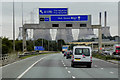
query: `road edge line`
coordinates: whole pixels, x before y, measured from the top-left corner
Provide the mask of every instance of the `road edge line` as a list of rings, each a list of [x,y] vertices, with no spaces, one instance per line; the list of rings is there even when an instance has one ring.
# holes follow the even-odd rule
[[[25,59],[23,59],[19,60],[14,62],[1,67],[0,68],[3,68],[16,63],[26,60],[31,59],[35,57],[36,57],[38,56],[33,56]],[[41,55],[37,55],[39,56]],[[45,54],[44,53],[44,55],[45,55]]]
[[[21,74],[17,77],[17,80],[18,80],[26,73],[36,64],[40,61],[46,57],[48,56],[46,56],[40,59],[34,63]]]

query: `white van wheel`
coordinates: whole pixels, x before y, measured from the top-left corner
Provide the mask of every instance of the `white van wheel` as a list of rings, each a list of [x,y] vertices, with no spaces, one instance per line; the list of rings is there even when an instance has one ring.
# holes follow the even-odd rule
[[[90,64],[86,66],[89,68],[91,68],[91,64]]]
[[[71,63],[71,67],[74,67],[73,63]]]

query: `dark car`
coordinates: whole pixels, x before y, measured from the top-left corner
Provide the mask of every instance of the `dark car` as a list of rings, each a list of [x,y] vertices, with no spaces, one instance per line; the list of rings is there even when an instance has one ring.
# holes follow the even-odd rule
[[[65,50],[64,54],[64,58],[66,56],[67,52]]]
[[[65,51],[62,51],[62,53],[63,55]]]
[[[66,59],[70,58],[71,60],[72,52],[70,51],[68,51],[66,55]]]

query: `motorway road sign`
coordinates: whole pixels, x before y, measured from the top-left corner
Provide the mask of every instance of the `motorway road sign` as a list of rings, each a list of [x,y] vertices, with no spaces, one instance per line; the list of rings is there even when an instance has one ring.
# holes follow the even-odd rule
[[[43,46],[34,46],[34,50],[37,51],[43,51],[44,50]]]
[[[64,16],[51,16],[51,21],[88,21],[88,15],[66,15]]]
[[[68,13],[68,8],[39,8],[39,15],[67,15]]]

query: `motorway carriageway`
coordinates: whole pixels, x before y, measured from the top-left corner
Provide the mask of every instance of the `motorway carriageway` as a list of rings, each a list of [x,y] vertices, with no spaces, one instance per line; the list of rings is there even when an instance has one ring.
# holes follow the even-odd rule
[[[61,78],[65,79],[69,78],[74,79],[76,78],[77,79],[79,78],[84,80],[86,79],[90,80],[94,79],[95,80],[101,78],[103,78],[99,80],[115,80],[117,80],[118,76],[118,66],[119,65],[108,62],[99,59],[93,58],[92,68],[80,67],[74,67],[76,68],[71,67],[71,59],[67,59],[60,53],[56,53],[58,54],[49,54],[36,56],[19,61],[2,67],[2,78],[6,80],[8,79],[9,80],[11,79],[12,80],[17,78],[17,80],[22,79],[32,78],[34,80],[38,78],[38,79],[39,80],[39,78]]]

